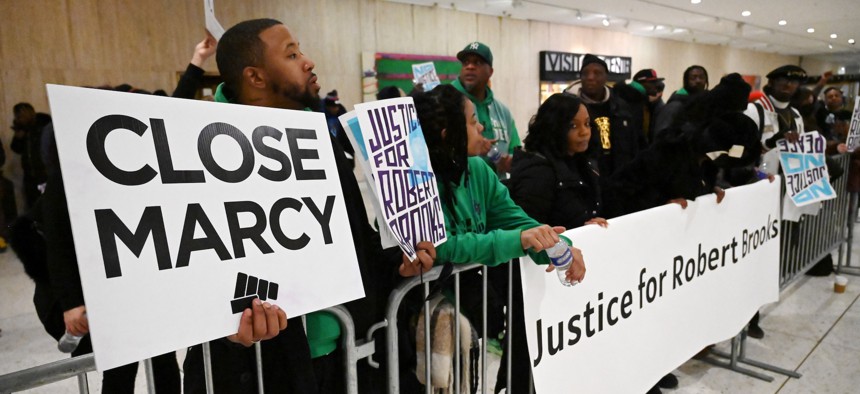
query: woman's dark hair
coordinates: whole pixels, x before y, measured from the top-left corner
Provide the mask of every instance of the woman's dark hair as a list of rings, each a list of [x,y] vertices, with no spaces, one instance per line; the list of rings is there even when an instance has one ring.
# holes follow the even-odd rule
[[[567,136],[571,126],[571,121],[578,112],[582,103],[581,99],[577,96],[565,93],[556,93],[549,97],[539,108],[537,113],[530,121],[527,135],[524,140],[525,150],[532,152],[546,154],[559,158],[567,156]]]
[[[450,212],[454,212],[455,203],[453,194],[453,190],[459,183],[468,166],[466,118],[464,114],[465,96],[450,85],[439,85],[431,91],[426,93],[414,93],[413,98],[417,114],[428,150],[432,166],[437,177],[445,187],[443,198],[444,203],[448,205]],[[445,137],[441,136],[444,129]]]
[[[705,80],[705,90],[707,90],[709,86],[709,77],[706,69],[702,66],[694,65],[689,67],[684,71],[683,76],[683,88],[689,92],[690,87],[688,82],[689,78],[689,74],[694,70],[700,70],[704,74]]]

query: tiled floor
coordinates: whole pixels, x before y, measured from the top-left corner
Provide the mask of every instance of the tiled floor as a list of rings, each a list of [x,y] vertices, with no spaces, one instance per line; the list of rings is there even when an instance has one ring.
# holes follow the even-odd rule
[[[770,383],[694,360],[687,362],[676,371],[681,385],[677,390],[663,390],[671,393],[860,393],[860,277],[849,276],[849,284],[844,294],[833,293],[832,276],[827,278],[803,277],[783,292],[779,303],[765,308],[761,323],[767,335],[763,340],[747,340],[747,357],[804,374],[801,379],[795,379],[753,368],[775,377]],[[27,277],[13,253],[0,254],[0,365],[0,375],[64,358],[56,349],[56,343],[44,332],[32,306],[33,284]],[[73,378],[27,392],[31,393],[77,393],[77,382]],[[89,373],[90,388],[94,392],[100,392],[100,380],[96,373]],[[498,362],[491,359],[488,383],[492,387]],[[138,376],[137,393],[146,392],[142,369]],[[853,247],[855,262],[860,256],[860,238]],[[721,343],[717,348],[728,349],[728,343]],[[184,354],[179,351],[180,365]]]

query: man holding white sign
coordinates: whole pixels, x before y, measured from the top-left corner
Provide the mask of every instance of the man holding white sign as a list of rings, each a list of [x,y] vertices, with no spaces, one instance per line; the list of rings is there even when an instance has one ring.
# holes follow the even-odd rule
[[[286,26],[275,20],[261,19],[242,22],[227,31],[219,44],[216,60],[225,82],[216,93],[216,101],[285,109],[306,110],[319,104],[319,85],[314,71],[314,63],[302,53],[296,40]],[[337,391],[342,383],[340,365],[333,363],[336,359],[326,356],[333,351],[341,327],[332,315],[325,313],[308,314],[307,341],[303,332],[288,341],[278,339],[279,343],[264,351],[263,363],[266,392],[298,392],[305,393]],[[377,264],[371,268],[371,263],[377,262],[381,248],[378,235],[369,225],[358,186],[343,152],[329,133],[325,133],[335,156],[338,179],[343,195],[359,269],[364,280],[364,292],[366,297],[346,304],[352,312],[357,332],[363,332],[375,319],[375,287],[370,270],[386,270]],[[221,361],[230,364],[216,374],[216,385],[230,393],[249,390],[243,382],[246,374],[254,372],[253,365],[245,362],[250,354],[241,349],[221,347]],[[200,392],[202,388],[202,376],[199,363],[193,366],[195,377],[189,377],[189,366],[186,362],[186,392]],[[369,372],[361,369],[367,365],[359,365],[359,391],[369,390]],[[288,328],[279,338],[294,326],[301,330],[301,321],[291,322]],[[343,292],[339,285],[333,282],[329,292]],[[332,266],[329,276],[337,277],[343,274]],[[305,153],[297,157],[314,158]]]

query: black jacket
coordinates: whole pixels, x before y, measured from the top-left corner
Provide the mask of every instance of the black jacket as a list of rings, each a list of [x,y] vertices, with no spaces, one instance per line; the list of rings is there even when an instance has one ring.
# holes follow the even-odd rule
[[[652,142],[657,139],[661,138],[661,135],[672,127],[678,115],[686,104],[690,101],[691,96],[688,94],[679,94],[675,91],[671,96],[666,104],[657,115],[655,119],[652,135]]]
[[[716,181],[717,168],[708,159],[700,165],[698,157],[691,149],[683,137],[679,137],[662,139],[657,141],[630,163],[607,179],[602,184],[603,200],[605,201],[606,217],[616,217],[656,207],[665,204],[671,199],[682,198],[692,200],[699,196],[711,193]]]
[[[559,159],[549,155],[518,150],[514,154],[510,180],[508,184],[512,199],[531,217],[541,223],[568,228],[580,227],[587,221],[601,214],[599,175],[595,161],[584,155],[578,155],[565,159]]]
[[[21,163],[25,178],[31,180],[37,185],[46,181],[45,167],[42,160],[41,145],[41,141],[42,131],[44,127],[51,123],[52,120],[50,115],[43,113],[37,113],[34,125],[30,127],[25,128],[26,134],[22,136],[14,136],[10,144],[10,148],[15,152],[21,155]]]
[[[601,104],[586,104],[592,123],[592,131],[588,154],[596,159],[600,174],[605,177],[611,175],[615,170],[619,169],[634,159],[641,149],[645,148],[645,143],[642,131],[640,118],[636,118],[627,103],[612,91],[609,98],[610,141],[611,145],[610,149],[604,149],[601,142],[601,134],[597,124],[595,107]]]

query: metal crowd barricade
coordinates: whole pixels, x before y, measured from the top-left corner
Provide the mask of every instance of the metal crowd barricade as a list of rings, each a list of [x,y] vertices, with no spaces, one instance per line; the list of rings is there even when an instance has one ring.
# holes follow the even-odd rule
[[[11,393],[35,388],[64,380],[76,376],[78,381],[78,388],[80,393],[85,394],[89,393],[87,374],[96,370],[93,353],[53,362],[0,376],[0,394]],[[144,360],[145,376],[147,383],[147,393],[155,394],[153,369],[151,359]]]
[[[843,257],[848,261],[847,268],[851,270],[850,263],[854,221],[857,214],[857,194],[847,192],[848,172],[850,161],[850,155],[844,154],[834,158],[843,166],[844,174],[832,184],[837,194],[837,198],[824,202],[816,216],[803,216],[799,222],[783,221],[781,227],[780,250],[780,270],[779,287],[781,291],[801,277],[818,262],[834,252],[838,252],[837,272],[843,271]],[[731,349],[729,353],[713,350],[702,361],[769,382],[775,379],[771,376],[740,366],[745,364],[799,379],[802,374],[746,357],[745,345],[747,336],[746,331],[742,331],[731,340]],[[716,359],[710,356],[719,357],[728,361]],[[848,252],[843,254],[843,248]]]
[[[432,350],[431,341],[430,312],[428,296],[431,282],[439,279],[443,267],[435,267],[421,277],[415,277],[405,280],[390,294],[386,314],[386,320],[378,328],[386,327],[388,383],[388,392],[393,394],[401,392],[400,385],[400,369],[398,331],[398,312],[402,302],[409,291],[422,284],[423,279],[424,308],[425,372],[425,392],[429,394],[433,388],[431,382]],[[454,305],[454,336],[458,344],[454,347],[453,361],[453,386],[456,392],[460,392],[461,384],[460,347],[460,272],[468,271],[481,268],[483,297],[482,301],[481,366],[481,393],[487,393],[487,350],[486,346],[487,336],[487,291],[488,267],[477,264],[467,264],[465,265],[455,265],[452,274],[454,278],[454,292],[455,296]],[[512,310],[512,282],[513,264],[508,263],[508,286],[505,337],[507,349],[511,350]],[[507,373],[507,388],[511,385],[511,358],[510,353],[505,366]]]
[[[77,376],[79,392],[83,394],[90,393],[86,373],[96,371],[93,353],[33,367],[0,376],[0,394],[6,394],[36,388]],[[336,316],[341,326],[342,334],[342,350],[344,354],[344,376],[347,394],[358,394],[357,364],[360,359],[370,356],[374,351],[374,341],[356,341],[354,323],[352,317],[344,306],[336,306],[324,310]],[[205,384],[207,393],[214,393],[212,370],[211,353],[209,343],[202,343]],[[259,342],[254,345],[256,359],[258,390],[260,394],[264,394],[261,353],[261,346]],[[144,363],[147,386],[147,393],[155,394],[155,382],[152,363],[151,359],[145,359]]]

